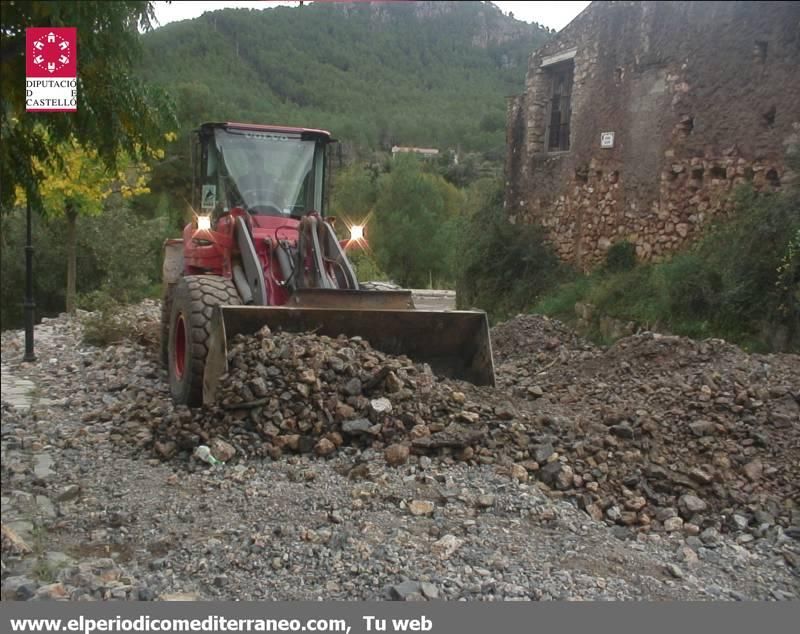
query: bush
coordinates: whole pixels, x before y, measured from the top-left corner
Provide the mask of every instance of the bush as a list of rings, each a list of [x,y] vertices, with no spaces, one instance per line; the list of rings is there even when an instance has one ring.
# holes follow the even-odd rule
[[[612,245],[609,249],[606,256],[606,268],[611,271],[623,271],[632,269],[636,264],[636,252],[635,245],[627,240],[623,240]]]
[[[162,248],[164,240],[177,234],[166,217],[144,218],[125,206],[111,207],[98,217],[78,217],[77,272],[77,291],[80,296],[100,289],[118,302],[134,302],[157,293],[160,287]],[[36,318],[55,315],[65,310],[66,265],[65,222],[63,218],[44,219],[34,213],[32,226],[34,247],[34,296],[36,303]],[[2,282],[0,286],[0,312],[3,328],[20,328],[23,321],[22,305],[25,280],[25,209],[13,209],[2,216]]]
[[[136,342],[154,349],[159,345],[159,323],[145,319],[131,311],[129,307],[119,302],[107,292],[102,290],[98,290],[78,297],[78,303],[83,310],[92,311],[80,317],[83,328],[83,341],[88,344],[100,347],[104,347],[122,342],[126,340]]]
[[[464,203],[463,193],[439,175],[428,172],[420,160],[412,156],[400,156],[393,160],[392,171],[379,177],[374,219],[370,226],[369,239],[380,268],[400,285],[409,288],[423,288],[433,282],[437,287],[446,288],[452,284],[453,273],[451,269],[454,246],[453,231],[457,226]]]
[[[628,270],[619,267],[625,262],[622,246],[603,269],[557,290],[540,301],[536,310],[564,319],[575,320],[569,306],[580,300],[595,305],[597,314],[636,322],[645,327],[695,337],[721,337],[753,350],[798,350],[800,346],[800,213],[800,196],[795,190],[774,194],[757,194],[752,191],[742,191],[737,194],[736,214],[708,230],[705,236],[693,248],[662,263],[642,265]]]
[[[571,271],[561,263],[550,246],[545,242],[543,229],[536,225],[513,225],[509,223],[503,205],[503,188],[499,182],[483,183],[471,190],[474,206],[461,229],[457,262],[457,301],[460,308],[478,307],[487,311],[496,319],[530,309],[543,293],[572,277]]]

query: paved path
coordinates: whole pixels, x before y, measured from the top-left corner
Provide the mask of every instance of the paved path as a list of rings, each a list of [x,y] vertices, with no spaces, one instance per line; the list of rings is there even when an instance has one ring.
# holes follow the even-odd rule
[[[34,383],[26,379],[15,377],[9,367],[3,364],[0,367],[0,392],[3,400],[20,410],[27,410],[31,407],[33,400]]]

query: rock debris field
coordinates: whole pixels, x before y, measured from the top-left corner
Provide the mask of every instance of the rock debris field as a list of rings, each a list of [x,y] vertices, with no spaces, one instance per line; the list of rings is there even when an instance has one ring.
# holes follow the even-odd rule
[[[46,320],[36,329],[37,363],[22,363],[22,332],[2,333],[2,596],[4,600],[336,599],[341,600],[792,600],[800,594],[800,356],[748,354],[725,342],[640,333],[600,349],[556,321],[535,315],[519,316],[492,329],[498,387],[479,387],[434,376],[426,366],[376,351],[365,340],[263,331],[233,342],[215,406],[193,410],[173,407],[158,356],[158,303],[146,302],[128,309],[137,337],[100,348],[82,343],[82,317]]]

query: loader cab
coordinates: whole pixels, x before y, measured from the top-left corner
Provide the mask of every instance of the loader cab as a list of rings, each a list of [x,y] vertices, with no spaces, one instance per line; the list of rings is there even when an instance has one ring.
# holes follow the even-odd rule
[[[313,211],[323,214],[324,206],[326,148],[333,140],[327,131],[312,129],[230,123],[208,123],[202,125],[195,135],[192,154],[194,168],[193,207],[198,213],[211,215],[213,220],[237,207],[242,208],[250,214],[295,218],[299,218]]]

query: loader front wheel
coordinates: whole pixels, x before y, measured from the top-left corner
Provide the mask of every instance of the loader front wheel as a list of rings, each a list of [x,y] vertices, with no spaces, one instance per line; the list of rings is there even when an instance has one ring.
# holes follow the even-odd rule
[[[197,406],[202,405],[203,379],[213,312],[216,306],[241,304],[237,290],[230,280],[217,276],[209,275],[185,276],[175,286],[171,294],[170,324],[168,342],[168,370],[171,393],[175,403],[180,405]]]

